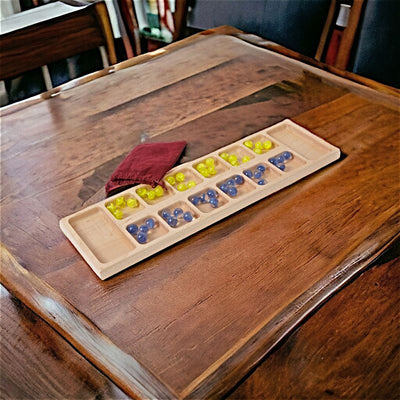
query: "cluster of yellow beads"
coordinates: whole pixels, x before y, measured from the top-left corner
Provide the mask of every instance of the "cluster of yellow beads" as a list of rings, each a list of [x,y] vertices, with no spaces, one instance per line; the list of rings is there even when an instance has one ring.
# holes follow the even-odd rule
[[[131,198],[125,199],[126,198],[122,196],[117,198],[116,198],[114,202],[110,202],[106,204],[106,208],[111,212],[116,219],[122,219],[123,217],[123,211],[122,209],[128,206],[128,207],[132,208],[136,208],[139,206],[139,202],[135,198]]]
[[[205,177],[209,177],[215,175],[217,172],[215,168],[215,162],[213,158],[210,157],[204,160],[204,162],[201,162],[195,166],[195,167],[198,172]]]
[[[196,182],[193,180],[189,180],[187,183],[185,182],[186,178],[184,173],[180,172],[179,172],[175,174],[175,176],[171,175],[166,177],[165,179],[170,185],[175,187],[178,191],[184,191],[195,186],[196,186]]]
[[[145,187],[141,187],[136,190],[136,192],[141,198],[149,200],[153,200],[156,198],[162,197],[164,194],[164,189],[159,185],[152,189],[148,189]]]
[[[247,162],[250,161],[251,158],[248,156],[243,156],[239,162],[239,160],[237,155],[235,154],[230,154],[226,152],[223,152],[219,154],[220,157],[231,164],[233,166],[239,166],[242,162],[242,164]]]
[[[263,141],[265,142],[257,141],[254,144],[252,140],[248,140],[244,142],[244,145],[250,149],[251,149],[257,154],[261,154],[264,152],[262,151],[267,151],[271,149],[273,146],[272,142],[269,140]]]

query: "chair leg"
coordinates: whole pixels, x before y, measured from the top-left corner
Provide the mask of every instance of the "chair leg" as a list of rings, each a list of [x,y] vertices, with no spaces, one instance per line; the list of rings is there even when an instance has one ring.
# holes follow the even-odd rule
[[[0,81],[0,106],[4,106],[8,104],[9,102],[9,100],[4,81]]]
[[[108,68],[110,66],[109,63],[106,50],[104,46],[100,46],[99,49],[103,65],[103,68]]]
[[[41,67],[42,73],[44,80],[46,88],[46,90],[51,90],[53,87],[50,74],[48,69],[47,65]]]

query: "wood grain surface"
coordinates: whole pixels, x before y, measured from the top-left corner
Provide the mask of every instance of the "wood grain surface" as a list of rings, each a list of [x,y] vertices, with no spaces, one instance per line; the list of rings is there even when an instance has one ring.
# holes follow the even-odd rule
[[[398,257],[377,265],[365,272],[355,281],[335,296],[286,341],[277,351],[272,354],[242,383],[229,395],[227,399],[259,399],[316,398],[320,399],[337,398],[382,400],[398,398],[400,387],[400,357],[399,346],[400,328],[398,323],[399,317],[400,285],[400,261]]]
[[[356,274],[363,270],[398,234],[399,212],[399,140],[398,98],[366,89],[317,69],[227,36],[212,35],[201,37],[149,61],[62,92],[58,96],[24,107],[8,108],[2,120],[2,240],[22,266],[49,284],[119,348],[137,361],[181,398],[219,396],[228,391],[311,312]],[[181,161],[193,159],[288,117],[340,148],[344,155],[339,162],[199,233],[105,282],[98,279],[59,231],[58,219],[100,199],[106,180],[125,155],[142,140],[165,141],[182,139],[189,142]],[[85,343],[81,343],[81,350],[86,357]]]
[[[0,347],[1,398],[7,399],[97,399],[101,398],[124,399],[128,398],[120,389],[75,351],[75,349],[71,346],[39,317],[21,302],[12,296],[4,287],[0,285],[1,295],[0,301],[1,307],[0,332],[1,336]]]
[[[8,251],[2,246],[1,253],[1,266],[0,277],[2,282],[25,304],[29,304],[31,310],[47,322],[61,335],[108,376],[112,379],[128,394],[133,398],[174,398],[174,394],[148,371],[135,360],[117,347],[77,310],[72,307],[67,301],[49,286],[20,266]]]

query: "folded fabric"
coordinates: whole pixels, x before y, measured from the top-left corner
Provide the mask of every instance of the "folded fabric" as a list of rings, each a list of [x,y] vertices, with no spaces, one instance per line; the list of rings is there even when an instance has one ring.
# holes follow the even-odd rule
[[[114,194],[136,184],[142,183],[150,185],[154,187],[161,184],[165,189],[165,185],[162,179],[170,168],[172,168],[178,160],[186,145],[186,141],[176,141],[178,142],[160,143],[147,143],[136,146],[120,164],[113,173],[110,178],[105,187],[107,196]]]

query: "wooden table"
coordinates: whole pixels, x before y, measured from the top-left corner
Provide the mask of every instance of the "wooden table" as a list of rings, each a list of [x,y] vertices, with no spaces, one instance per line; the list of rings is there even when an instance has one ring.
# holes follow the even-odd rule
[[[394,397],[399,388],[398,317],[398,261],[392,251],[398,238],[399,202],[399,96],[393,89],[371,89],[276,53],[248,44],[243,39],[255,39],[226,28],[197,36],[99,73],[97,79],[87,78],[2,111],[2,183],[1,210],[3,243],[1,281],[4,286],[2,330],[2,389],[7,397],[87,398],[101,396],[120,398],[125,396],[151,398],[195,398],[229,396],[236,398],[364,396]],[[201,232],[104,282],[98,279],[59,230],[58,219],[103,198],[105,181],[125,155],[143,139],[150,141],[186,140],[188,144],[181,162],[188,161],[286,118],[290,118],[342,149],[343,157],[337,163]],[[323,303],[370,266],[388,248],[392,256],[351,283],[310,318]],[[324,365],[323,354],[333,362]],[[296,333],[288,335],[308,319]],[[326,373],[326,365],[334,366]]]

